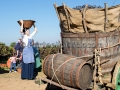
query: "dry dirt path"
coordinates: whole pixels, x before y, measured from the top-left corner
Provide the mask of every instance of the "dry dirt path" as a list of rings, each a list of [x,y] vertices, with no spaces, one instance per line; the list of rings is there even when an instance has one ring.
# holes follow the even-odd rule
[[[14,72],[10,73],[6,71],[7,72],[1,73],[0,74],[0,90],[45,90],[45,89],[47,85],[48,84],[41,84],[40,86],[37,84],[35,84],[35,80],[21,80],[20,75],[18,72]],[[39,72],[38,75],[39,76],[45,77],[45,75],[41,72]]]

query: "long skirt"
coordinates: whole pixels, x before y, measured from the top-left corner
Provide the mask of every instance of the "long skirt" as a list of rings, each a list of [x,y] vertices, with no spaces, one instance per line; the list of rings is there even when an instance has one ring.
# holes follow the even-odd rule
[[[30,79],[28,80],[34,79],[34,71],[35,67],[34,56],[34,52],[32,47],[25,47],[23,50],[23,54],[22,67],[21,78],[24,79]]]
[[[34,79],[35,76],[34,75],[35,63],[24,63],[22,60],[22,66],[21,79],[26,79],[30,80]]]

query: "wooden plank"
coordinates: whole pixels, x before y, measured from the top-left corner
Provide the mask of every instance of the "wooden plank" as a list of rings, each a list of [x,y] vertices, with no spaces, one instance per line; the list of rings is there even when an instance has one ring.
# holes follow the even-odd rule
[[[102,70],[103,69],[107,69],[111,68],[115,66],[116,62],[113,63],[112,63],[105,65],[101,65]]]
[[[102,74],[111,73],[112,69],[113,69],[113,67],[111,68],[102,70],[102,72],[101,70]]]
[[[111,58],[120,57],[119,54],[120,56],[120,52],[117,53],[113,55],[103,57],[102,55],[101,60],[101,62],[105,62],[103,61],[110,59],[111,61]]]
[[[96,46],[94,47],[98,48],[98,41],[99,37],[98,39],[98,33],[96,31],[95,36],[95,44]]]
[[[60,87],[62,86],[63,88],[61,89],[72,90],[80,90],[78,89],[73,88],[63,85],[59,86],[61,85],[53,81],[51,82],[52,81],[46,78],[41,78],[41,80],[52,84],[57,86]]]
[[[78,38],[76,37],[81,38],[95,38],[95,33],[79,33],[75,34],[71,33],[65,33],[61,32],[61,37],[64,38]],[[102,32],[97,32],[98,38],[108,37],[119,36],[119,31],[115,31],[113,32],[108,32],[104,33],[106,32],[100,33]]]
[[[110,59],[107,59],[103,60],[99,63],[102,64],[103,64],[109,61],[110,61]]]
[[[89,37],[87,38],[94,37],[95,37],[95,34],[91,33],[83,33],[77,34],[69,33],[65,33],[61,32],[62,39],[63,38],[76,38],[78,37],[81,38],[79,37],[83,38],[81,37],[86,38]]]
[[[59,16],[57,8],[58,6],[55,4],[53,4],[57,14],[59,21],[60,23],[61,19],[60,21],[60,16]]]

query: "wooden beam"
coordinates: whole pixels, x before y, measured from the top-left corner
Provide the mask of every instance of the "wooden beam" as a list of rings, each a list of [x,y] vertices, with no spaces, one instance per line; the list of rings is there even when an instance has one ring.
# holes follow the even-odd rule
[[[58,8],[57,10],[58,6],[55,4],[53,4],[57,14],[59,21],[60,27],[61,25],[61,19],[58,12]],[[62,38],[61,36],[60,45],[60,52],[62,53],[63,52],[62,49]],[[59,6],[62,7],[64,6]]]
[[[63,3],[62,2],[63,6],[64,9],[65,13],[65,15],[67,20],[68,26],[69,31],[70,29],[70,24],[67,11],[66,10],[65,4]]]
[[[108,20],[107,17],[108,11],[108,7],[107,3],[104,3],[105,7],[105,22],[104,29],[106,33],[107,27]]]
[[[53,4],[57,14],[57,15],[60,22],[60,18],[57,8],[58,6],[55,4]]]
[[[86,25],[85,16],[85,12],[88,6],[87,4],[82,12],[83,20],[83,25],[86,33],[88,33]]]
[[[52,81],[46,78],[41,78],[41,80],[46,82],[50,83],[59,87],[61,87],[59,84],[53,81],[51,82]],[[65,86],[66,85],[62,85],[63,88],[61,89],[70,90],[79,90],[74,88],[73,88]]]

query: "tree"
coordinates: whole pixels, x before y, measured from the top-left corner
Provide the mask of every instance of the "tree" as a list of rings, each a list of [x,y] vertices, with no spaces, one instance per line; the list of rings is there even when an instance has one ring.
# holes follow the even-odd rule
[[[13,47],[15,46],[16,42],[12,42],[10,45],[10,47],[14,48]]]
[[[4,44],[5,43],[0,42],[0,62],[6,62],[7,59],[8,61],[8,59],[11,55],[12,51],[9,47]]]

